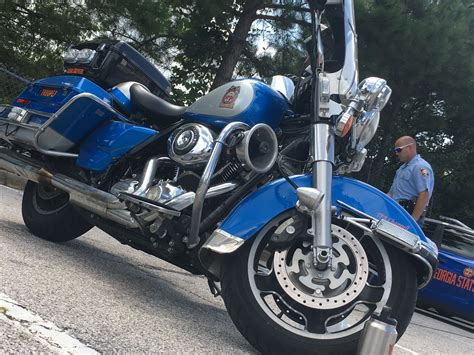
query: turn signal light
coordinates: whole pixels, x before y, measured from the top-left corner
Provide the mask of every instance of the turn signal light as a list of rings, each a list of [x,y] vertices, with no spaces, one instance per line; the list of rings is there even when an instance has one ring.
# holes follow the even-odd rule
[[[31,103],[31,100],[27,100],[22,98],[20,98],[16,100],[16,103],[20,104],[27,105]]]

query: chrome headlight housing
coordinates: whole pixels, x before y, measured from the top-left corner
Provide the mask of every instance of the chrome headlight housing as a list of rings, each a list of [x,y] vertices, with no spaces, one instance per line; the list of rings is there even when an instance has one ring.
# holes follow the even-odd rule
[[[367,111],[381,111],[387,103],[391,95],[392,91],[384,79],[379,78],[375,77],[370,77],[365,79],[360,83],[358,87],[358,91],[357,95],[359,100],[363,100],[364,104],[364,109]]]
[[[380,112],[376,111],[369,111],[363,113],[358,119],[355,126],[356,131],[357,143],[363,147],[364,147],[371,141],[375,134],[378,128],[380,119]]]

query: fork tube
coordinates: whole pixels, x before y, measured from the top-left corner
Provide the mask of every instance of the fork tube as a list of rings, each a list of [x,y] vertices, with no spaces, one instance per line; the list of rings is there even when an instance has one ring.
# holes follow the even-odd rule
[[[331,202],[332,174],[334,158],[334,134],[332,125],[326,121],[319,121],[316,123],[312,124],[312,146],[313,150],[312,155],[314,161],[312,166],[313,176],[313,187],[324,193],[323,199],[320,205],[312,215],[312,225],[314,236],[313,246],[315,257],[315,264],[322,268],[326,267],[329,261],[332,247],[331,230]]]

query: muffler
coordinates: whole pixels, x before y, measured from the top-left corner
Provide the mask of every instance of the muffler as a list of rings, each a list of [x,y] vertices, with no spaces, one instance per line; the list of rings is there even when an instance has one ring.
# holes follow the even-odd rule
[[[49,184],[69,194],[71,203],[105,218],[116,222],[130,228],[138,228],[139,226],[126,207],[116,196],[93,187],[73,179],[61,174],[53,174],[42,167],[38,162],[31,158],[17,153],[5,148],[0,148],[0,168],[16,175],[20,176],[37,183],[42,183]]]

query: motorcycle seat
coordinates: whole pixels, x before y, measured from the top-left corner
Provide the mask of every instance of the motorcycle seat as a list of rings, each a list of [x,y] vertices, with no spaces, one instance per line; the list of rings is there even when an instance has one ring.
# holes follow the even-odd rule
[[[178,121],[186,110],[186,107],[179,106],[172,104],[153,94],[140,84],[133,84],[130,88],[131,101],[140,111],[148,116],[159,125],[167,125]]]

